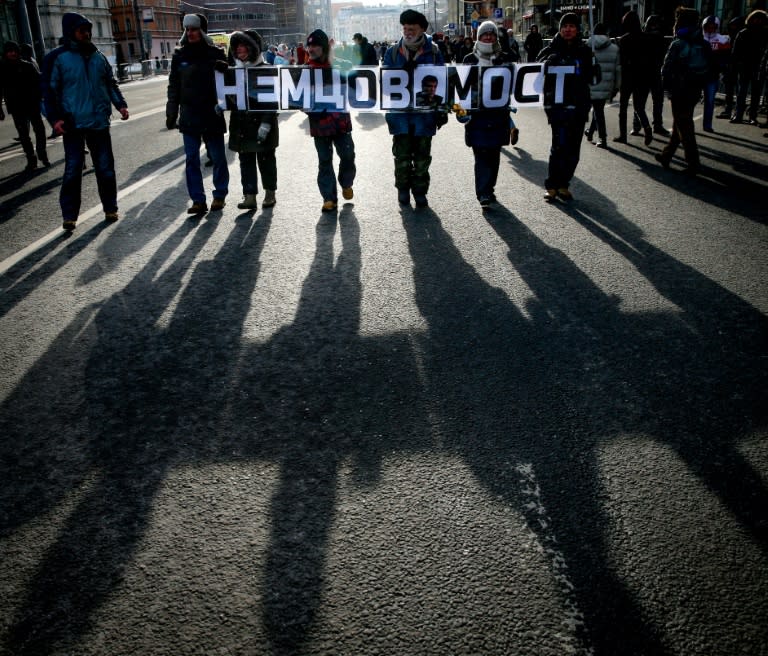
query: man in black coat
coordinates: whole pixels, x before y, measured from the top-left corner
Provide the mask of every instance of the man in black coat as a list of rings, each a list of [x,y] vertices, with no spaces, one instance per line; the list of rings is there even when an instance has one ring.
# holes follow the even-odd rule
[[[356,45],[358,52],[359,65],[370,65],[375,66],[379,64],[379,59],[375,49],[369,42],[367,38],[360,33],[355,33],[353,39]]]
[[[6,107],[11,115],[27,160],[26,172],[33,171],[37,166],[38,158],[44,166],[49,166],[46,149],[46,132],[40,112],[41,102],[40,71],[34,62],[22,59],[20,46],[11,40],[4,44],[2,62],[0,66],[0,98],[5,97]],[[35,134],[35,147],[34,149],[30,136],[30,124]],[[0,106],[0,120],[4,120],[5,114]]]
[[[552,138],[547,178],[545,182],[545,200],[551,202],[558,198],[570,201],[573,197],[568,188],[579,161],[584,129],[591,107],[590,85],[593,77],[592,51],[580,38],[580,19],[575,13],[567,13],[561,18],[559,31],[550,45],[541,51],[538,60],[545,63],[544,72],[544,108],[551,128]],[[556,93],[557,76],[548,72],[551,67],[574,66],[574,72],[564,76],[562,95]]]
[[[223,49],[217,47],[206,33],[207,21],[203,15],[188,14],[183,19],[184,33],[173,55],[167,90],[166,125],[170,130],[177,127],[182,134],[186,158],[186,184],[192,204],[186,212],[196,215],[203,214],[208,211],[200,162],[200,146],[204,141],[213,164],[213,201],[210,209],[215,212],[223,209],[228,191],[229,174],[224,141],[226,123],[221,112],[216,110],[218,102],[215,79],[216,64],[221,61],[226,68],[226,57]]]

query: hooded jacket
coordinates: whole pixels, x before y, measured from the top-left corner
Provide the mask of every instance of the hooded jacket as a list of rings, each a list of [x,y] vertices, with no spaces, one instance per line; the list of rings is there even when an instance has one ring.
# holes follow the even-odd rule
[[[662,67],[662,76],[664,88],[670,97],[681,95],[699,96],[706,82],[715,76],[716,68],[711,48],[704,39],[698,25],[684,26],[677,30],[675,38],[669,48]],[[703,57],[706,61],[708,70],[702,75],[698,76],[692,73],[691,63],[696,60],[694,48],[699,49]]]
[[[109,128],[112,105],[119,110],[128,106],[113,75],[112,68],[105,56],[91,43],[84,44],[76,41],[74,35],[77,28],[84,25],[91,25],[87,18],[77,13],[67,13],[63,15],[62,24],[65,44],[45,55],[42,68],[42,83],[45,116],[52,125],[63,119],[68,129],[104,129]]]
[[[606,35],[594,34],[588,39],[588,44],[593,50],[597,62],[600,66],[601,72],[601,80],[596,84],[590,86],[590,95],[592,99],[610,99],[618,92],[621,82],[620,48]]]
[[[758,10],[754,10],[747,17],[744,28],[739,31],[733,43],[732,62],[737,71],[753,75],[757,75],[760,69],[762,56],[768,44],[768,26],[766,26],[765,12]]]
[[[230,150],[241,152],[259,152],[276,149],[279,144],[279,136],[277,116],[277,112],[261,111],[234,110],[230,113],[229,136],[228,146]],[[263,43],[259,34],[251,31],[238,31],[231,34],[229,45],[229,52],[235,67],[242,67],[247,68],[265,65],[262,53]],[[244,45],[248,48],[249,54],[247,61],[243,62],[237,58],[236,52],[239,45]],[[258,142],[258,132],[263,122],[270,125],[269,133],[263,142]]]

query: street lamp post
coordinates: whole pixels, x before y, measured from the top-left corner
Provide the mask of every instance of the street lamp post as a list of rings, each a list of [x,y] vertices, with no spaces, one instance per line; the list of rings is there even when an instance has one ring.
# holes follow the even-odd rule
[[[137,0],[133,0],[134,17],[136,34],[139,46],[140,63],[146,59],[144,46],[144,42],[142,28],[142,18]]]

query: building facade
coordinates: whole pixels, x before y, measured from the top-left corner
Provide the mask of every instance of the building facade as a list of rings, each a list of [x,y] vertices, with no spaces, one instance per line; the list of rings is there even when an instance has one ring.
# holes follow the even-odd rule
[[[400,38],[402,29],[399,21],[399,17],[404,7],[394,5],[366,6],[359,2],[341,2],[332,4],[333,27],[331,33],[337,43],[351,43],[354,34],[359,33],[363,35],[372,43],[377,41],[391,42]]]
[[[182,32],[178,0],[108,0],[111,13],[112,30],[116,43],[117,59],[119,64],[151,60],[158,61],[168,60]]]

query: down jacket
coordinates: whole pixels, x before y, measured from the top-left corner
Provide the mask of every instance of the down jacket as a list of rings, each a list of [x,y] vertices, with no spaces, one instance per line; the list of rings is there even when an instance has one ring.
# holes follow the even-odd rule
[[[92,43],[82,44],[74,40],[75,29],[83,25],[92,25],[84,16],[76,13],[66,13],[62,20],[65,43],[47,54],[42,64],[42,84],[45,115],[51,126],[63,119],[68,129],[105,129],[109,127],[112,105],[118,110],[128,106],[120,91],[111,66],[106,58]]]
[[[619,46],[612,42],[608,36],[595,34],[588,40],[588,44],[592,48],[601,70],[601,81],[594,85],[590,86],[590,97],[596,100],[603,99],[607,100],[615,96],[620,87],[621,77],[620,51]]]
[[[388,48],[382,61],[382,68],[396,68],[410,70],[420,65],[444,65],[445,61],[439,48],[433,44],[432,38],[425,34],[425,41],[421,48],[411,56],[409,51],[405,47],[402,39],[396,44]],[[423,112],[394,111],[386,113],[386,121],[391,135],[408,134],[412,128],[414,136],[435,136],[437,129],[438,112]]]

